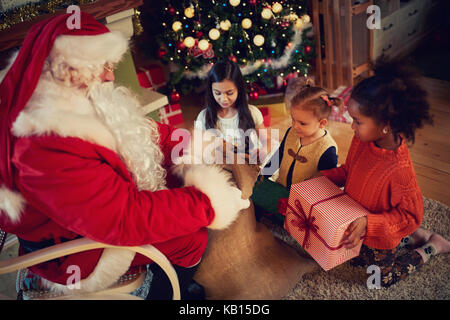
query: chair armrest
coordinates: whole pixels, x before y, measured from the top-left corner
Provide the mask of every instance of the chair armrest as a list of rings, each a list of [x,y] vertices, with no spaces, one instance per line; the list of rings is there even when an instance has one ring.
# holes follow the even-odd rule
[[[180,290],[177,276],[175,270],[167,258],[158,249],[151,245],[135,246],[116,246],[98,242],[92,240],[87,238],[82,238],[61,243],[47,248],[42,249],[17,257],[3,261],[0,261],[0,274],[3,274],[12,272],[32,266],[40,263],[64,256],[88,250],[104,248],[115,248],[129,250],[142,254],[152,260],[160,266],[168,276],[173,288],[173,299],[180,299]]]

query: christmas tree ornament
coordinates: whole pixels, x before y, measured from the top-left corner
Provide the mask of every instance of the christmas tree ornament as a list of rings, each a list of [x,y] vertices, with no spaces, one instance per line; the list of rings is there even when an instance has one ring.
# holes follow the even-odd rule
[[[153,15],[142,13],[140,17],[150,25],[155,22],[160,27],[155,35],[159,44],[154,52],[161,48],[165,49],[159,53],[164,63],[172,62],[177,71],[172,73],[168,82],[169,91],[167,95],[174,89],[181,94],[189,93],[200,85],[206,78],[211,67],[210,63],[222,59],[234,61],[240,65],[244,80],[256,93],[252,94],[253,99],[257,95],[261,96],[266,94],[255,86],[256,82],[267,89],[283,88],[283,80],[277,78],[283,73],[308,74],[310,67],[306,62],[311,62],[314,45],[310,35],[312,18],[306,15],[307,0],[213,0],[209,1],[189,0],[178,1],[164,0],[166,4],[163,15],[148,9]],[[169,8],[173,10],[173,15],[169,14]]]
[[[259,97],[259,95],[257,91],[253,89],[252,90],[249,95],[250,99],[253,100],[257,100]]]
[[[247,18],[244,18],[241,23],[243,28],[246,29],[247,29],[251,28],[252,24],[252,23],[251,19]]]
[[[175,15],[176,11],[174,7],[170,6],[168,9],[168,11],[171,15]]]
[[[278,2],[274,2],[276,3],[273,3],[272,7],[272,11],[275,13],[279,13],[281,12],[283,8],[281,4]]]
[[[164,48],[159,48],[157,53],[159,58],[161,59],[162,58],[167,54],[167,50]]]
[[[310,18],[309,15],[305,14],[301,17],[301,18],[304,24],[308,24],[310,22]]]
[[[173,31],[177,32],[178,31],[182,29],[182,23],[179,21],[175,21],[174,23],[173,21],[172,27]]]
[[[230,0],[229,2],[231,6],[235,7],[239,5],[240,4],[240,0]]]
[[[231,26],[231,22],[227,19],[228,20],[221,21],[219,25],[222,30],[227,31],[229,30]]]
[[[217,40],[220,36],[220,31],[218,29],[214,28],[212,28],[209,32],[208,34],[210,39],[213,40]]]
[[[191,18],[194,17],[195,11],[193,7],[191,6],[189,7],[188,7],[184,10],[184,14],[187,18]]]
[[[198,44],[199,49],[203,51],[207,50],[209,48],[209,44],[208,40],[204,39],[203,39],[199,41]]]
[[[253,43],[257,46],[262,46],[264,44],[265,38],[261,35],[260,34],[256,35],[253,39]]]
[[[261,14],[262,18],[267,20],[271,19],[273,14],[271,9],[269,8],[264,8],[261,12]]]
[[[304,24],[302,19],[297,19],[294,24],[295,28],[300,29],[302,29]]]
[[[186,46],[185,45],[183,41],[178,41],[176,44],[177,49],[181,50],[185,49]]]
[[[184,39],[184,43],[187,48],[190,48],[194,46],[195,44],[195,39],[193,37],[189,36]]]
[[[170,95],[170,101],[173,103],[175,103],[179,101],[181,97],[179,93],[174,89]]]

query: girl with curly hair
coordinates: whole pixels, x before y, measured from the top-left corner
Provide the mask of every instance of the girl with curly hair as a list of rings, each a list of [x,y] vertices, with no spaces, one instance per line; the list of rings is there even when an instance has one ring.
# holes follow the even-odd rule
[[[352,128],[355,133],[345,164],[340,167],[320,172],[339,186],[345,186],[345,192],[369,211],[368,215],[354,221],[347,229],[341,243],[348,248],[354,248],[362,236],[366,236],[359,256],[351,261],[353,265],[365,266],[376,265],[381,269],[381,285],[387,287],[395,283],[420,267],[435,254],[450,252],[450,242],[437,234],[419,227],[422,221],[424,211],[422,195],[418,185],[406,142],[414,142],[416,130],[427,123],[432,124],[426,92],[418,83],[418,73],[399,61],[387,61],[381,58],[374,66],[374,76],[367,78],[356,85],[352,92],[348,107],[349,113],[353,119]],[[407,252],[399,249],[406,246]]]

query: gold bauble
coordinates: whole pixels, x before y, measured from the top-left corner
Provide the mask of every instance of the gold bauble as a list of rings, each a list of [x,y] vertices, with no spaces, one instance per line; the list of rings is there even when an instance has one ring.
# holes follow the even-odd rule
[[[228,31],[229,30],[231,26],[231,23],[228,19],[224,21],[219,22],[221,23],[219,24],[221,29],[225,31]]]
[[[177,32],[178,31],[182,29],[182,23],[179,21],[175,21],[174,23],[173,21],[172,27],[173,31]]]
[[[281,12],[283,8],[281,4],[277,2],[273,3],[272,7],[272,11],[275,13],[279,13]]]
[[[195,12],[193,7],[187,7],[184,11],[184,15],[188,18],[192,18],[193,17]]]
[[[241,23],[243,28],[246,29],[247,29],[251,28],[252,24],[252,20],[248,18],[244,18],[242,21],[242,23]]]
[[[220,36],[220,31],[218,29],[214,28],[212,28],[209,32],[208,34],[210,39],[213,40],[217,40]]]
[[[271,19],[272,15],[272,13],[271,9],[267,8],[264,8],[261,13],[262,18],[267,19],[265,20]]]
[[[240,0],[230,0],[229,2],[231,6],[235,7],[239,5],[240,4]]]
[[[308,24],[310,21],[310,16],[306,14],[301,17],[301,18],[304,24]]]
[[[209,44],[208,40],[204,39],[203,39],[199,41],[198,45],[199,49],[201,49],[203,51],[207,50],[209,46]]]
[[[263,45],[265,40],[263,36],[258,34],[259,35],[256,35],[253,39],[253,43],[257,46],[261,46]]]
[[[186,37],[183,42],[184,43],[186,47],[190,48],[194,46],[195,44],[195,39],[193,37],[189,36],[190,37]]]

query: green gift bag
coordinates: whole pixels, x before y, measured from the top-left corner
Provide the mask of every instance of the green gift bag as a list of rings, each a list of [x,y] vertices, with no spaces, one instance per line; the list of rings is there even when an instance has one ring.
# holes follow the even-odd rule
[[[263,178],[257,180],[253,189],[251,199],[255,207],[255,213],[257,217],[264,215],[270,216],[273,221],[278,223],[282,225],[284,221],[284,216],[278,214],[278,202],[280,198],[289,198],[289,191],[287,188],[280,184],[268,179],[261,179]]]

